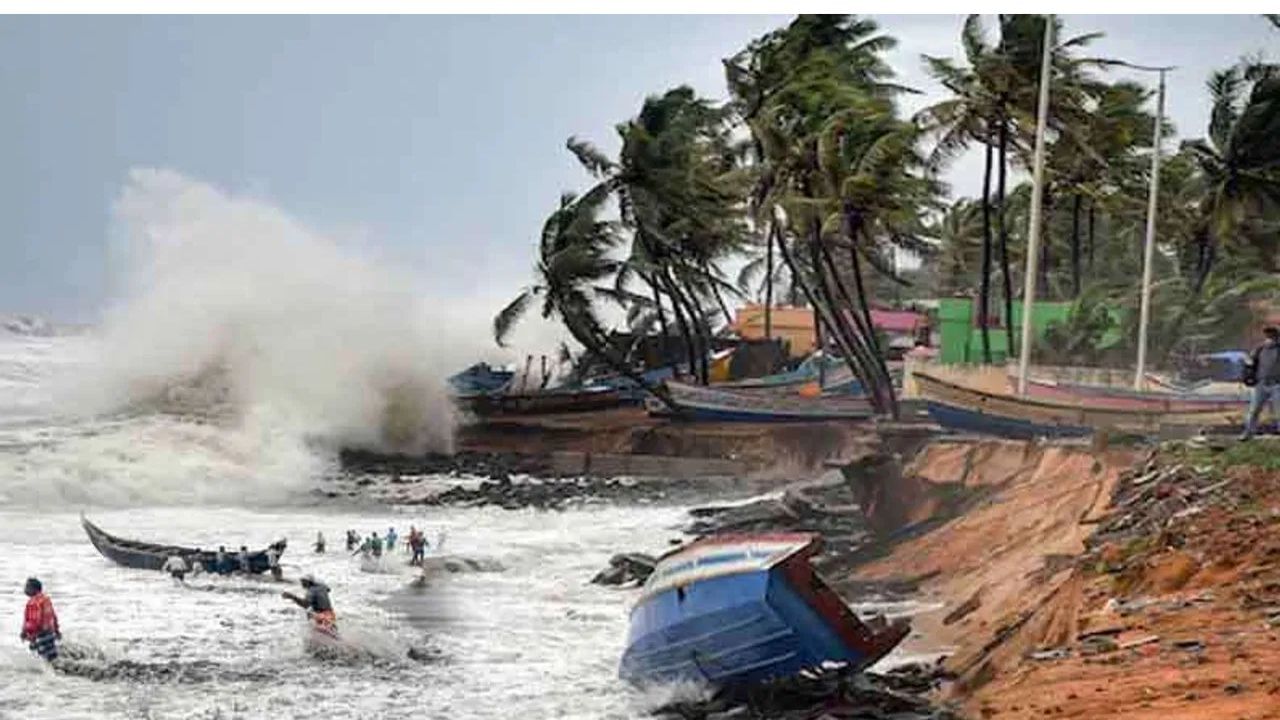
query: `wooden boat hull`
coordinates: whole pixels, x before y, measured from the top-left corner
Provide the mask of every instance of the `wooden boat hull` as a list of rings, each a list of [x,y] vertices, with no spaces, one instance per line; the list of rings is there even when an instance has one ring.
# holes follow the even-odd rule
[[[808,560],[818,550],[819,536],[806,534],[720,536],[699,541],[661,559],[632,612],[628,641],[618,672],[624,680],[642,687],[678,682],[695,682],[724,687],[792,676],[831,663],[840,663],[859,671],[887,654],[910,630],[905,622],[876,629],[862,621],[813,571]]]
[[[1166,411],[1104,407],[1083,401],[1069,403],[986,392],[969,388],[922,373],[916,373],[913,379],[935,422],[951,429],[1010,437],[1040,437],[1085,436],[1099,429],[1145,434],[1158,434],[1165,430],[1232,426],[1240,423],[1243,407],[1234,404],[1230,410],[1213,407]]]
[[[1079,402],[1098,407],[1128,410],[1146,410],[1158,412],[1176,412],[1210,410],[1228,411],[1237,410],[1248,400],[1242,397],[1215,395],[1198,396],[1181,394],[1141,392],[1127,389],[1063,383],[1051,383],[1028,380],[1028,395],[1033,398],[1059,402]]]
[[[562,392],[554,391],[519,394],[502,394],[461,396],[456,399],[462,409],[481,416],[508,414],[519,415],[529,415],[592,411],[617,407],[638,402],[635,398],[620,390],[607,389],[595,391]]]
[[[872,415],[871,405],[866,399],[854,397],[807,397],[764,394],[747,391],[733,391],[714,388],[705,388],[668,381],[666,386],[677,409],[673,416],[687,420],[725,422],[815,422],[866,419]],[[648,406],[651,414],[660,415],[674,414],[659,401],[649,401]]]
[[[177,555],[187,558],[189,563],[193,557],[201,564],[206,572],[215,573],[215,553],[186,547],[128,540],[109,534],[82,516],[81,523],[94,547],[106,558],[126,567],[159,571],[170,556]],[[249,554],[250,572],[256,574],[267,572],[271,567],[265,550]],[[284,544],[281,540],[280,552],[284,552]]]

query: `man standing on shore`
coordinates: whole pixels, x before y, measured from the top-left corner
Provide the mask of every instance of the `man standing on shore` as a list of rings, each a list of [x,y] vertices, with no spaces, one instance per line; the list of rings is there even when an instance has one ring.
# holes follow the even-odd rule
[[[1255,349],[1245,370],[1244,382],[1253,387],[1249,410],[1241,440],[1247,441],[1255,434],[1258,420],[1265,405],[1271,401],[1273,421],[1280,423],[1280,329],[1271,326],[1264,329],[1265,342]]]

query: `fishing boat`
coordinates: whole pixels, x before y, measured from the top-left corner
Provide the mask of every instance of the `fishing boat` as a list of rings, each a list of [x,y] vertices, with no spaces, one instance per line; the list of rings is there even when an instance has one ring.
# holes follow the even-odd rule
[[[455,399],[462,409],[480,416],[511,414],[528,415],[591,411],[612,408],[635,403],[636,399],[622,390],[607,388],[574,390],[550,390],[520,393],[501,393],[460,396]]]
[[[907,622],[862,621],[814,571],[809,561],[820,548],[821,538],[813,533],[726,535],[699,540],[660,559],[631,612],[629,633],[619,672],[621,679],[642,687],[685,681],[724,687],[786,677],[835,663],[855,672],[869,666],[893,649],[910,632]]]
[[[82,515],[81,522],[92,544],[106,558],[126,567],[159,571],[169,557],[175,555],[200,562],[207,572],[215,572],[216,553],[187,547],[130,540],[111,535],[94,524]],[[270,567],[266,549],[249,554],[250,572],[256,574],[267,572]],[[282,554],[286,546],[286,540],[281,540],[273,545]]]
[[[1105,429],[1142,434],[1157,434],[1170,429],[1221,427],[1240,423],[1243,408],[1235,403],[1230,410],[1215,407],[1169,410],[1114,408],[1083,400],[1071,402],[1020,397],[974,389],[916,371],[913,378],[932,418],[943,427],[960,431],[1027,439],[1041,437],[1084,437],[1099,429]]]
[[[1035,398],[1058,402],[1081,402],[1097,407],[1132,410],[1148,410],[1162,412],[1172,412],[1206,410],[1238,410],[1247,397],[1240,395],[1175,393],[1167,392],[1144,392],[1125,388],[1046,381],[1027,379],[1028,396]]]
[[[646,401],[649,412],[654,415],[668,415],[686,420],[732,422],[812,422],[866,419],[872,415],[871,403],[865,398],[850,396],[830,396],[806,397],[795,395],[766,394],[750,391],[703,387],[668,381],[665,385],[675,406],[675,411],[653,398]]]

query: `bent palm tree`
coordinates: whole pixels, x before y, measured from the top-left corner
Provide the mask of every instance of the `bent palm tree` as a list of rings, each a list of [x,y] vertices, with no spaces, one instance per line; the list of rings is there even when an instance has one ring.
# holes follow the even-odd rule
[[[609,256],[620,242],[614,224],[598,218],[608,198],[607,189],[599,187],[580,198],[570,193],[562,195],[558,207],[544,222],[539,245],[539,258],[536,268],[537,282],[527,287],[494,317],[493,328],[495,341],[502,347],[516,323],[540,300],[539,315],[545,319],[558,318],[574,339],[590,354],[669,404],[670,400],[663,388],[650,386],[612,343],[595,310],[595,298],[608,295],[610,288],[602,283],[616,275],[620,263]]]

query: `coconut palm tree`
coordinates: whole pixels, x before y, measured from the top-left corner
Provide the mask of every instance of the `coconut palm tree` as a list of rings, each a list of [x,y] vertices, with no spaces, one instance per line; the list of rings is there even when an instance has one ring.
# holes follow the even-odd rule
[[[691,370],[705,383],[713,319],[716,309],[731,321],[724,295],[738,292],[719,269],[719,263],[745,245],[749,235],[744,213],[747,176],[737,167],[726,112],[682,86],[656,97],[647,98],[637,117],[616,127],[623,144],[616,162],[588,143],[571,138],[568,147],[605,190],[617,199],[622,227],[632,236],[626,262],[620,265],[612,297],[628,308],[647,304],[664,327],[668,308],[684,342]],[[636,281],[645,284],[648,297],[629,289]]]
[[[961,198],[956,200],[934,224],[929,233],[939,243],[940,292],[947,295],[975,296],[978,288],[983,239],[979,204],[970,198]]]
[[[613,345],[596,311],[596,300],[609,296],[609,281],[616,275],[620,263],[611,257],[621,241],[616,223],[599,219],[609,195],[600,187],[580,197],[567,193],[562,195],[557,208],[544,223],[539,242],[536,281],[524,289],[494,317],[493,330],[495,340],[501,347],[518,321],[537,304],[539,316],[545,319],[557,318],[587,353],[605,363],[616,372],[647,388],[665,402],[670,401],[663,388],[650,386],[626,359],[625,354]]]
[[[1264,270],[1275,273],[1280,259],[1280,144],[1275,141],[1280,135],[1280,73],[1275,65],[1246,61],[1212,74],[1208,84],[1213,104],[1206,138],[1183,142],[1183,149],[1197,162],[1200,179],[1200,215],[1193,234],[1194,253],[1193,288],[1202,288],[1223,249],[1246,254]]]
[[[1004,207],[1010,152],[1016,154],[1029,167],[1029,139],[1034,125],[1045,17],[1034,15],[997,15],[998,39],[989,43],[980,15],[967,16],[960,36],[966,64],[960,65],[947,58],[924,56],[927,71],[953,95],[919,113],[917,118],[936,141],[930,161],[935,168],[943,167],[976,141],[985,147],[981,205],[983,218],[983,256],[978,295],[978,316],[982,332],[984,362],[990,362],[990,278],[994,251],[998,242],[1006,318],[1012,315],[1013,284]],[[1049,117],[1055,131],[1068,136],[1082,115],[1083,102],[1091,83],[1087,70],[1105,62],[1072,54],[1101,35],[1087,34],[1059,40],[1061,24],[1055,17],[1055,45],[1052,51],[1053,87]],[[1007,353],[1013,354],[1012,333],[1007,333]],[[997,186],[992,196],[993,169]]]
[[[800,16],[786,28],[761,37],[725,64],[734,109],[750,131],[757,182],[751,199],[758,225],[769,228],[788,273],[815,312],[819,328],[833,342],[867,388],[877,411],[896,414],[896,401],[871,323],[864,269],[892,275],[884,253],[885,243],[917,243],[914,226],[920,210],[915,202],[931,183],[910,173],[915,163],[916,128],[898,119],[894,98],[903,89],[891,83],[891,72],[879,54],[894,44],[869,20],[844,16]]]

